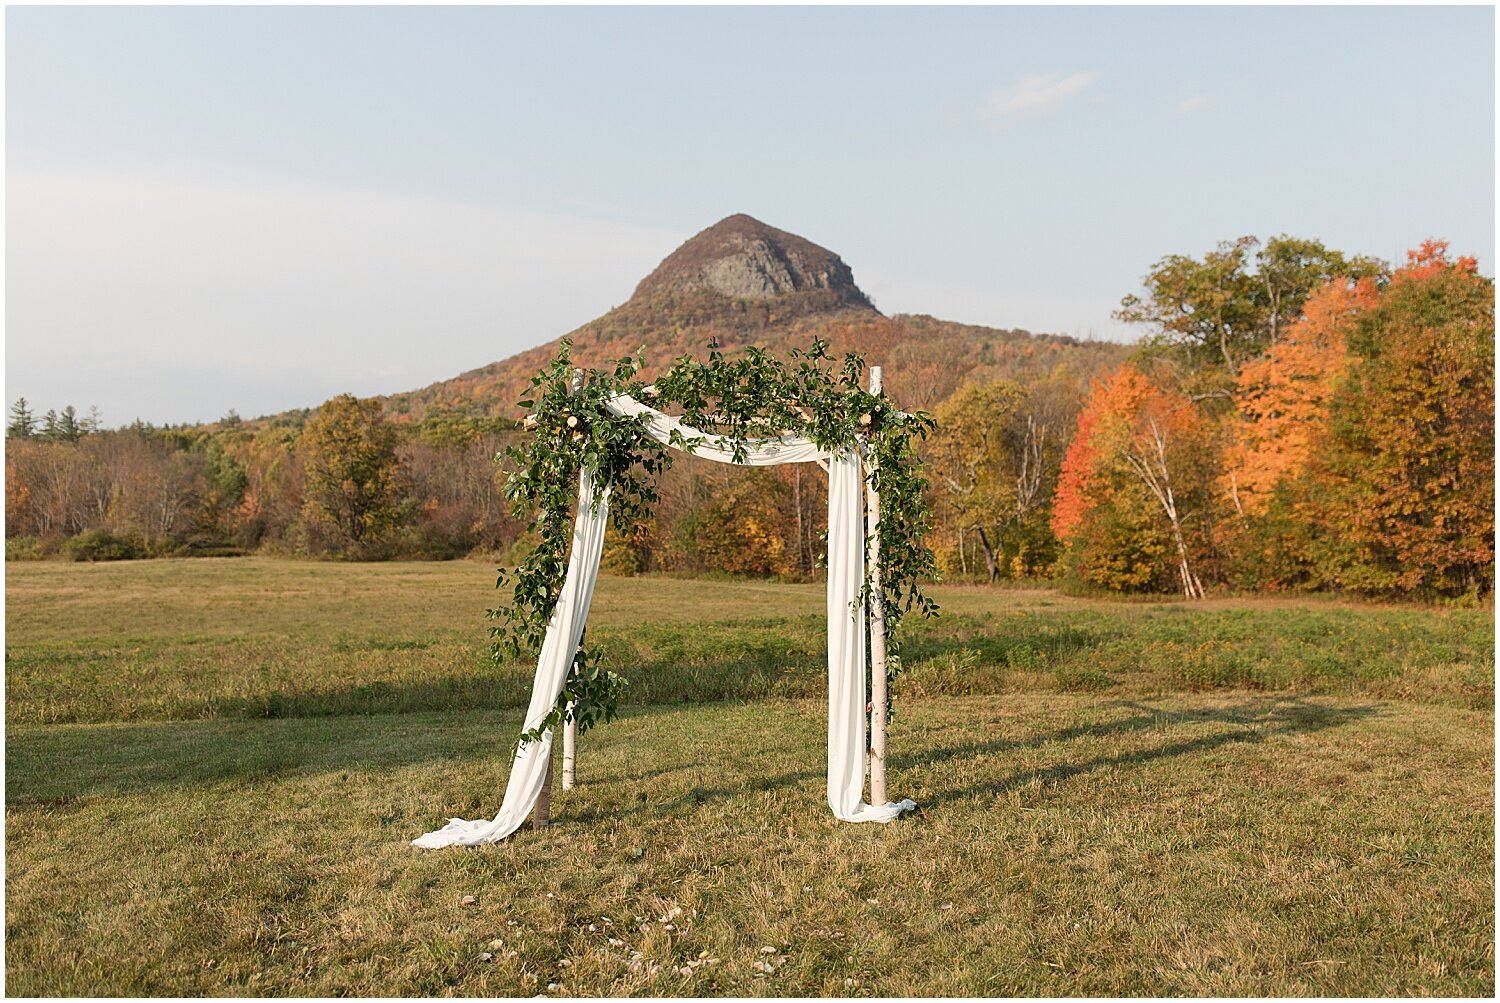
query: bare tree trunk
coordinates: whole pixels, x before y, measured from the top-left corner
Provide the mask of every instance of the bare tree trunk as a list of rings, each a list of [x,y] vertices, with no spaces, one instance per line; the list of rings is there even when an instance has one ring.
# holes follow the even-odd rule
[[[1244,519],[1244,513],[1238,491],[1236,472],[1230,470],[1230,496],[1238,517],[1242,520]]]
[[[1143,456],[1132,453],[1127,454],[1127,460],[1159,502],[1169,520],[1179,557],[1178,569],[1184,594],[1187,599],[1200,599],[1205,597],[1201,582],[1192,571],[1181,525],[1181,518],[1171,485],[1166,457],[1167,438],[1165,430],[1153,419],[1149,425],[1154,455]]]
[[[988,573],[988,584],[993,584],[999,579],[999,569],[998,560],[994,550],[990,543],[983,527],[978,526],[974,528],[983,549]]]
[[[1038,425],[1033,416],[1028,414],[1022,445],[1019,470],[1016,479],[1016,510],[1018,519],[1023,521],[1038,503],[1041,494],[1044,472],[1043,444],[1047,431],[1047,425]]]

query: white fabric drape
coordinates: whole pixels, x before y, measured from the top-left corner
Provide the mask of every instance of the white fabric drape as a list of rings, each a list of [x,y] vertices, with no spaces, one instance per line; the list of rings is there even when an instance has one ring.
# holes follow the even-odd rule
[[[806,438],[788,436],[744,442],[738,461],[732,446],[716,435],[694,429],[625,395],[618,395],[606,404],[615,415],[640,417],[647,432],[658,441],[718,462],[755,466],[826,460],[829,468],[829,538],[827,591],[829,704],[827,798],[835,817],[848,822],[886,822],[917,806],[911,799],[874,806],[862,801],[866,767],[866,659],[865,610],[860,598],[865,578],[864,484],[862,460],[853,448],[833,455]],[[593,480],[585,471],[580,486],[580,501],[566,583],[545,637],[524,730],[533,728],[556,703],[580,639],[597,578],[607,516],[607,489],[596,507],[586,503],[594,494]],[[413,841],[418,846],[476,845],[501,840],[521,827],[542,789],[553,736],[548,731],[541,742],[530,743],[517,753],[502,807],[494,820],[466,821],[452,818],[447,826]],[[672,443],[673,431],[687,442]]]
[[[848,822],[886,822],[917,806],[910,799],[874,807],[862,799],[868,761],[866,750],[866,610],[862,598],[865,576],[864,482],[861,458],[850,450],[829,457],[829,500],[827,574],[828,659],[829,680],[827,798],[835,817]]]
[[[595,498],[595,478],[585,469],[580,478],[579,502],[565,584],[548,626],[539,658],[523,732],[536,727],[555,705],[564,686],[581,639],[598,576],[608,514],[608,486]],[[493,820],[450,819],[446,826],[412,841],[416,847],[435,848],[453,845],[478,845],[504,839],[523,825],[544,785],[554,735],[548,729],[539,741],[527,743],[517,751],[501,808]]]
[[[743,445],[743,460],[735,461],[733,448],[721,436],[695,429],[626,395],[617,395],[605,405],[614,413],[621,416],[640,417],[648,434],[661,443],[672,445],[671,438],[675,430],[686,442],[686,449],[694,455],[719,462],[755,466],[764,466],[795,462],[811,462],[828,459],[829,453],[806,438],[788,436],[772,439],[747,440]]]

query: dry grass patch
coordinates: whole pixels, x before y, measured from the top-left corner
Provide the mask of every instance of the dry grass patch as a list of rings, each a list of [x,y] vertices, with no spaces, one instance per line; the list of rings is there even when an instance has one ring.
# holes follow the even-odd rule
[[[496,712],[52,727],[13,734],[8,745],[7,963],[10,993],[536,994],[615,995],[1394,994],[1489,995],[1493,990],[1493,715],[1450,707],[1235,694],[1140,701],[1094,696],[939,698],[908,706],[893,732],[893,789],[921,801],[923,815],[885,827],[836,824],[823,803],[824,712],[818,702],[770,702],[636,713],[585,741],[581,789],[559,796],[557,828],[480,850],[416,851],[405,842],[450,814],[470,816],[495,810],[516,716]]]

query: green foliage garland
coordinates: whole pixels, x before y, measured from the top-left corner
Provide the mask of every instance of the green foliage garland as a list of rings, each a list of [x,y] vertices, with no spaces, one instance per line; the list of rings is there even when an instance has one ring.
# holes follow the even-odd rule
[[[864,359],[855,353],[833,361],[826,342],[816,338],[807,352],[793,350],[791,366],[754,347],[729,360],[711,343],[707,362],[683,356],[650,387],[638,379],[641,358],[620,358],[612,372],[585,370],[581,386],[575,387],[568,340],[550,366],[531,380],[532,395],[517,403],[529,413],[525,423],[532,434],[499,458],[510,471],[505,490],[516,513],[540,539],[534,551],[513,573],[500,568],[497,588],[512,587],[510,605],[487,611],[495,660],[538,651],[564,584],[571,533],[569,522],[581,469],[591,471],[599,488],[611,488],[611,518],[624,527],[646,518],[657,499],[655,480],[673,460],[669,448],[648,436],[641,419],[614,416],[604,404],[622,392],[675,414],[742,460],[752,440],[788,435],[807,438],[831,453],[854,447],[875,463],[874,483],[881,496],[880,550],[889,675],[900,673],[900,625],[907,612],[933,617],[938,609],[921,585],[937,575],[933,554],[924,543],[930,523],[921,464],[913,444],[935,427],[928,413],[904,414],[864,388]],[[534,740],[569,719],[569,702],[581,734],[594,724],[612,720],[624,680],[602,667],[598,650],[579,650],[557,705],[521,742]],[[672,445],[690,447],[695,444],[674,433]]]

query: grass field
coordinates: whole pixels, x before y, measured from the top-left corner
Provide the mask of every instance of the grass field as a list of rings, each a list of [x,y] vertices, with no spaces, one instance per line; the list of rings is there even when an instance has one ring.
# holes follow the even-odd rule
[[[495,602],[492,571],[480,563],[341,565],[246,560],[7,565],[6,967],[8,993],[984,995],[1167,994],[1494,994],[1493,612],[1287,600],[1147,604],[1075,600],[1047,592],[938,588],[946,617],[913,630],[892,736],[891,792],[920,801],[923,814],[885,827],[836,824],[823,802],[822,588],[749,582],[605,579],[590,632],[632,682],[625,718],[584,738],[578,790],[556,796],[557,826],[478,851],[416,851],[406,842],[451,814],[474,818],[496,810],[531,669],[488,664],[482,608]]]

